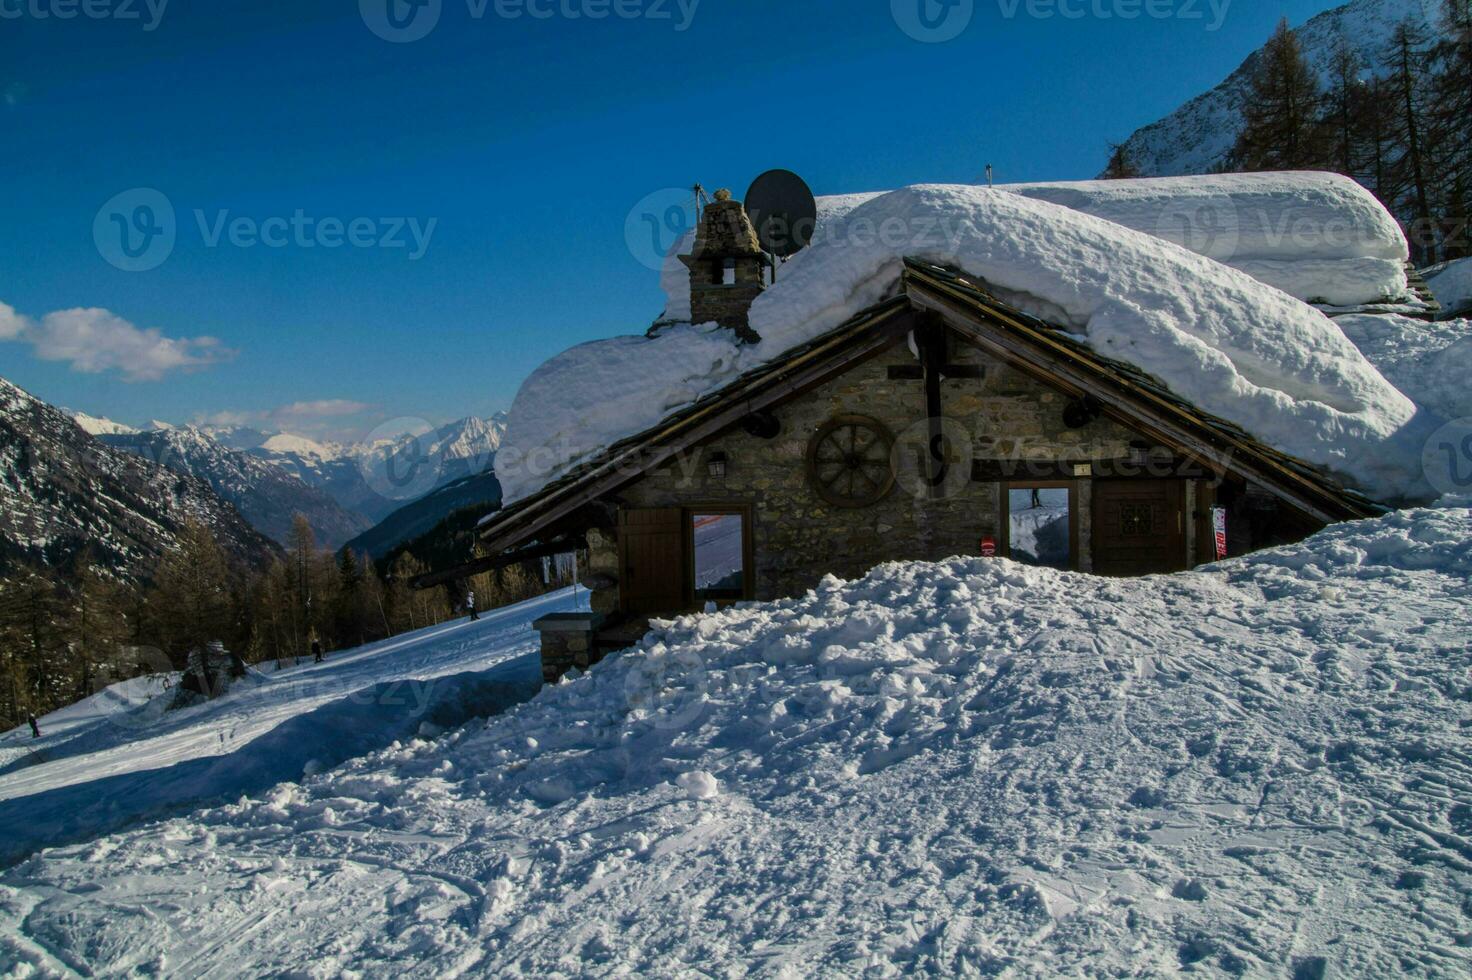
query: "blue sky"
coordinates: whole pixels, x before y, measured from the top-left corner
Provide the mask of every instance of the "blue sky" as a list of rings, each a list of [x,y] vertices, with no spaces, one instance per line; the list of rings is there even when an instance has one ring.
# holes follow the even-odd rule
[[[1220,0],[1046,0],[976,0],[964,32],[948,42],[921,43],[899,27],[915,1],[862,0],[439,0],[438,21],[400,17],[410,31],[435,23],[423,39],[390,44],[381,1],[323,0],[167,0],[78,0],[0,0],[0,221],[0,304],[0,373],[48,401],[131,422],[229,417],[325,436],[357,435],[388,417],[440,420],[506,409],[523,377],[545,358],[580,341],[642,330],[662,308],[657,279],[626,242],[626,220],[647,195],[695,183],[742,191],[761,170],[782,166],[801,172],[820,194],[882,189],[924,181],[977,182],[989,162],[1003,181],[1092,177],[1104,163],[1107,146],[1221,80],[1287,15],[1295,24],[1334,4],[1322,0],[1234,1]],[[157,267],[130,272],[113,221],[123,221],[137,247],[159,241],[160,208],[139,216],[136,187],[154,189],[175,212],[173,249]],[[1177,17],[1103,17],[1152,2]]]

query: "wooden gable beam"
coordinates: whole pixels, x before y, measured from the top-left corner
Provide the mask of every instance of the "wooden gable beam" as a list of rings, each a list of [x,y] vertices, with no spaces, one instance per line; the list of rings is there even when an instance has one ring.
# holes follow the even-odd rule
[[[1037,380],[1065,390],[1076,397],[1087,395],[1096,399],[1113,418],[1175,448],[1192,454],[1221,472],[1234,472],[1274,487],[1284,499],[1310,517],[1329,525],[1345,518],[1347,514],[1331,512],[1318,501],[1292,487],[1301,481],[1296,476],[1285,483],[1282,474],[1253,464],[1246,456],[1251,450],[1224,435],[1223,440],[1233,444],[1226,450],[1216,447],[1141,400],[1124,405],[1117,389],[1090,372],[1073,364],[1074,355],[1061,345],[1055,345],[1062,356],[1055,359],[1009,333],[1006,327],[1025,329],[997,318],[995,325],[988,322],[995,314],[979,315],[976,309],[926,288],[923,283],[912,279],[911,299],[918,309],[943,315],[950,325],[985,350],[1017,366]]]

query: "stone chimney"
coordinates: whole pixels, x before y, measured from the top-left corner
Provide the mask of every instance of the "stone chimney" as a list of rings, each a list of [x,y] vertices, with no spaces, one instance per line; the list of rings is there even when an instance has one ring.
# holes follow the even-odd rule
[[[761,338],[751,329],[748,316],[751,305],[764,288],[763,271],[767,261],[753,226],[741,202],[733,200],[730,190],[720,190],[702,212],[692,253],[680,257],[690,270],[692,322],[698,324],[713,321],[733,331],[742,343],[755,343]]]

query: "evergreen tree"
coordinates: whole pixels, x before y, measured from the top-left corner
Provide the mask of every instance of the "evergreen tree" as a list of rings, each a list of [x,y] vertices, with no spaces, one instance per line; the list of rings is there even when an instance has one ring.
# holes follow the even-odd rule
[[[150,603],[160,643],[177,668],[183,668],[190,650],[203,647],[212,640],[230,641],[234,637],[236,622],[231,577],[226,556],[207,528],[190,520],[181,530],[177,544],[161,558],[154,580]]]
[[[1397,113],[1394,130],[1400,153],[1392,168],[1394,183],[1399,188],[1404,188],[1403,195],[1396,195],[1397,203],[1404,200],[1406,210],[1412,218],[1409,237],[1414,257],[1423,264],[1435,261],[1438,250],[1435,232],[1436,222],[1432,219],[1431,168],[1423,119],[1427,97],[1430,62],[1425,34],[1409,22],[1403,22],[1393,32],[1385,51],[1385,61],[1389,68],[1388,82],[1395,101]]]
[[[1245,110],[1245,124],[1231,155],[1236,168],[1249,171],[1314,168],[1322,164],[1319,115],[1322,96],[1317,78],[1307,62],[1297,38],[1284,18],[1264,49],[1252,78]]]
[[[1361,80],[1364,64],[1357,52],[1341,36],[1330,59],[1329,70],[1330,85],[1324,100],[1324,129],[1328,137],[1330,162],[1335,170],[1347,176],[1362,177],[1359,166],[1360,130],[1360,115],[1364,86]]]
[[[1445,37],[1435,48],[1438,73],[1433,83],[1433,117],[1431,123],[1438,143],[1442,181],[1442,230],[1443,258],[1455,258],[1472,255],[1472,236],[1468,227],[1472,209],[1472,0],[1443,0],[1442,26]]]

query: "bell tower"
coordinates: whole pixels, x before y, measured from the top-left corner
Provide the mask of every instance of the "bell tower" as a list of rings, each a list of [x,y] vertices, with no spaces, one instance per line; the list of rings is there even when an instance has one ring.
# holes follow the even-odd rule
[[[751,305],[764,288],[764,271],[767,261],[754,228],[741,202],[733,200],[729,189],[716,191],[714,199],[702,212],[691,254],[679,256],[689,269],[692,322],[698,324],[714,321],[722,327],[732,330],[741,343],[755,343],[761,339],[748,324]]]

